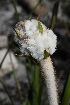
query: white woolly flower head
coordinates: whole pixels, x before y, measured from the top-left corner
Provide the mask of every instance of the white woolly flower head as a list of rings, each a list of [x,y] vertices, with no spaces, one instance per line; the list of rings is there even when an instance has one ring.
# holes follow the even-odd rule
[[[56,36],[51,29],[46,29],[48,28],[39,21],[35,19],[31,19],[33,20],[25,20],[23,23],[22,21],[17,24],[16,23],[15,30],[15,38],[16,42],[18,40],[21,45],[21,49],[20,47],[21,52],[25,54],[25,55],[29,55],[29,54],[34,58],[38,60],[40,60],[44,58],[44,53],[45,51],[51,55],[55,52],[56,48],[57,41],[57,37]]]

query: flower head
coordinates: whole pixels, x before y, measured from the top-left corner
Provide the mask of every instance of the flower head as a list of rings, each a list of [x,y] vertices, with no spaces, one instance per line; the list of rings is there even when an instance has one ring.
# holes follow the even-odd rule
[[[44,51],[48,52],[51,56],[55,51],[56,49],[57,38],[56,36],[51,29],[46,29],[48,28],[39,21],[35,19],[31,19],[33,20],[25,20],[23,23],[22,21],[18,23],[15,27],[15,38],[16,42],[18,40],[21,45],[20,49],[22,53],[26,54],[24,55],[30,55],[28,54],[32,55],[32,57],[38,60],[40,60],[44,58]]]

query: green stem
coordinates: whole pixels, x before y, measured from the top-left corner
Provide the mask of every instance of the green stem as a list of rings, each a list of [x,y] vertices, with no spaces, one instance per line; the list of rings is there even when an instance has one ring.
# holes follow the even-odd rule
[[[61,0],[56,0],[53,8],[52,17],[51,21],[50,28],[54,29],[56,25],[57,17],[58,9],[59,5],[59,1]]]
[[[19,17],[16,5],[16,0],[13,0],[13,6],[15,11],[17,23],[19,21]]]
[[[70,73],[69,73],[66,85],[64,91],[63,97],[62,100],[61,105],[70,105],[69,100],[70,102]]]
[[[30,18],[32,14],[35,10],[41,1],[42,0],[39,0],[35,7],[33,8],[28,17],[29,18]]]
[[[10,54],[10,58],[12,66],[13,73],[16,84],[16,86],[17,86],[20,97],[21,101],[21,104],[24,105],[24,99],[22,93],[20,84],[19,84],[17,76],[16,71],[13,64],[11,56],[11,53],[8,54]]]

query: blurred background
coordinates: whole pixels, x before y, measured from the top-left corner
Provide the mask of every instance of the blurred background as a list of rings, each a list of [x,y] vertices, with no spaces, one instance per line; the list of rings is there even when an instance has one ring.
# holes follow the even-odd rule
[[[57,36],[57,41],[58,39],[57,45],[57,49],[55,53],[51,56],[55,69],[58,88],[59,97],[60,99],[63,93],[64,87],[66,83],[67,77],[70,71],[70,0],[0,0],[0,105],[43,105],[48,105],[47,95],[45,87],[45,83],[44,85],[42,81],[41,83],[43,84],[43,88],[41,91],[41,96],[39,100],[39,103],[35,104],[35,103],[33,104],[34,96],[34,88],[38,88],[38,86],[37,86],[39,83],[37,75],[33,82],[32,81],[33,76],[32,75],[33,72],[37,71],[33,69],[35,69],[39,70],[39,69],[38,65],[34,65],[36,64],[29,58],[22,56],[17,45],[15,44],[14,40],[14,36],[13,32],[15,24],[19,21],[24,21],[25,19],[29,19],[34,18],[38,19],[47,26],[47,27],[52,29]],[[33,89],[33,84],[31,83],[35,83],[36,82],[35,86]],[[38,80],[38,84],[37,82]]]

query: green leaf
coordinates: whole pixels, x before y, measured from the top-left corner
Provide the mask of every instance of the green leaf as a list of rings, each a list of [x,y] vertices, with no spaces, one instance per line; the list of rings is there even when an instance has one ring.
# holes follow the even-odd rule
[[[20,38],[21,36],[21,34],[19,30],[15,29],[15,31],[18,37]]]
[[[70,105],[69,103],[70,99],[70,73],[69,73],[66,85],[64,91],[63,97],[62,100],[61,105]]]
[[[44,59],[45,59],[51,55],[45,50],[44,53]]]
[[[41,33],[43,33],[43,28],[39,20],[38,23],[38,28]]]

